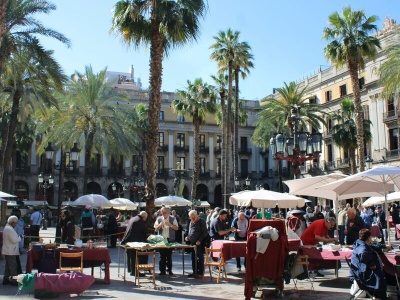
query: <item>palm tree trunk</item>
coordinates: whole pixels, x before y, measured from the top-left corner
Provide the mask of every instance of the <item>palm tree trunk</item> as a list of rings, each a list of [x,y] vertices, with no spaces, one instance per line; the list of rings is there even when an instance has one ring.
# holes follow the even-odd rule
[[[238,147],[239,137],[238,133],[239,125],[239,70],[237,67],[235,70],[235,102],[234,123],[234,134],[233,155],[233,175],[234,181],[238,176]],[[236,193],[236,187],[234,187],[235,191]]]
[[[355,150],[356,149],[349,149],[349,150],[348,154],[349,152],[350,164],[350,170],[351,174],[353,174],[357,173],[356,161]]]
[[[193,204],[197,197],[196,193],[199,174],[200,164],[200,122],[197,109],[195,109],[193,115],[193,119],[194,141],[194,164],[192,182],[191,199],[192,203],[192,207],[193,209]]]
[[[147,170],[146,169],[147,177],[147,187],[151,194],[154,196],[156,195],[156,173],[157,147],[159,124],[159,117],[161,106],[161,99],[162,71],[163,47],[163,38],[159,31],[160,21],[154,16],[152,16],[151,25],[150,69],[149,92],[149,114],[148,118],[149,122],[149,127],[146,136],[146,140],[147,150],[146,154]],[[146,201],[146,208],[149,218],[152,218],[154,211],[154,197],[150,197],[148,197]]]
[[[7,19],[6,21],[7,8],[8,0],[0,0],[0,45],[2,45],[3,37],[7,30]],[[8,59],[8,56],[1,55],[0,58],[0,74],[2,74],[3,67],[6,59]]]
[[[232,121],[231,122],[232,110],[232,59],[229,60],[228,75],[228,93],[227,110],[227,114],[226,118],[227,122],[225,127],[227,128],[226,151],[226,187],[226,191],[224,199],[224,208],[228,207],[228,201],[229,195],[231,191],[231,187],[230,180],[231,182],[230,166],[232,159],[231,151],[232,141],[232,135],[231,131]]]
[[[356,129],[357,127],[357,140],[358,146],[359,164],[359,168],[360,172],[365,171],[365,154],[364,139],[363,116],[363,112],[361,104],[361,100],[359,83],[358,74],[358,64],[354,63],[350,61],[348,64],[349,71],[351,79],[353,91],[354,98]]]
[[[226,126],[226,110],[225,97],[225,93],[223,90],[220,92],[221,102],[221,107],[222,119],[221,124],[222,130],[221,151],[221,178],[222,206],[224,206],[226,194],[227,194],[226,189],[226,151],[226,131],[227,133]]]

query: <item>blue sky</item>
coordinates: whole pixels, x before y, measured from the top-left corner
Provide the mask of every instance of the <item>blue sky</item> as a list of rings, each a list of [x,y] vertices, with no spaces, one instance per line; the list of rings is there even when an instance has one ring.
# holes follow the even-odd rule
[[[214,84],[210,76],[217,73],[217,64],[209,59],[211,51],[209,47],[214,41],[213,36],[217,35],[218,31],[230,28],[241,32],[240,37],[242,41],[247,41],[252,49],[255,67],[247,78],[240,82],[241,97],[250,100],[258,100],[272,93],[272,88],[283,86],[284,82],[296,81],[300,80],[329,65],[322,52],[327,42],[322,40],[323,29],[328,26],[328,16],[335,11],[341,11],[344,6],[351,5],[352,9],[364,9],[367,15],[377,15],[380,20],[376,23],[380,29],[387,15],[400,23],[400,3],[396,0],[329,0],[209,0],[209,11],[201,25],[201,34],[199,40],[183,48],[172,51],[164,61],[163,90],[172,91],[185,88],[187,81],[200,77],[210,84]],[[128,72],[130,65],[135,67],[135,78],[140,77],[144,88],[148,88],[149,64],[149,49],[143,48],[136,49],[127,47],[118,37],[109,33],[111,25],[111,11],[116,0],[52,0],[57,6],[57,10],[48,15],[37,16],[45,25],[66,35],[72,41],[72,47],[68,48],[58,42],[45,39],[41,39],[46,48],[55,50],[55,56],[69,76],[76,70],[82,72],[86,65],[91,65],[96,72],[106,67],[110,71]]]

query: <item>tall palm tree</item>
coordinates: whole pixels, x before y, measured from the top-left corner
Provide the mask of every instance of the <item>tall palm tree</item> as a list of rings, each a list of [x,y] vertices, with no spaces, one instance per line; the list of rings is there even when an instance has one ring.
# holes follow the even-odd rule
[[[336,113],[330,117],[336,124],[332,128],[332,134],[333,142],[340,147],[342,147],[348,154],[350,159],[350,163],[351,173],[354,174],[356,173],[356,159],[355,161],[356,154],[355,152],[357,148],[357,132],[354,115],[355,113],[355,108],[354,103],[351,98],[346,98],[341,101],[340,106],[341,107],[340,112]],[[372,139],[372,135],[370,129],[370,125],[372,124],[370,120],[364,119],[363,121],[364,137],[364,141],[369,143]]]
[[[129,156],[135,147],[136,138],[135,117],[134,109],[128,106],[119,105],[117,101],[128,99],[127,95],[117,91],[111,87],[112,82],[106,80],[106,68],[96,74],[90,66],[86,66],[84,74],[75,73],[69,83],[66,95],[60,95],[59,99],[58,108],[53,107],[46,111],[42,118],[43,122],[38,127],[40,132],[47,132],[42,144],[46,146],[48,142],[52,142],[56,145],[70,147],[77,141],[84,146],[85,164],[83,180],[83,192],[87,194],[87,184],[91,158],[94,152],[107,154],[116,159],[122,155]]]
[[[382,92],[383,96],[387,99],[391,99],[392,95],[395,95],[394,100],[398,101],[398,98],[400,94],[400,48],[399,39],[398,35],[396,39],[385,51],[388,58],[381,66],[379,70],[380,74],[380,81],[383,87],[383,91]]]
[[[150,45],[150,67],[149,90],[149,127],[146,137],[147,153],[146,151],[147,163],[147,184],[150,191],[154,196],[156,192],[156,177],[157,145],[159,122],[159,114],[161,106],[161,89],[162,83],[163,59],[171,48],[182,46],[193,40],[196,40],[200,32],[199,25],[199,18],[203,17],[207,9],[206,4],[204,0],[166,1],[168,0],[119,0],[114,7],[112,26],[111,30],[121,36],[124,42],[138,47],[142,44],[146,45]],[[148,199],[146,207],[148,211],[152,215],[154,208],[154,199]]]
[[[200,171],[200,128],[205,122],[207,114],[216,112],[214,87],[207,84],[200,78],[196,78],[193,83],[188,80],[186,90],[177,90],[178,99],[175,99],[172,103],[173,111],[180,115],[187,115],[191,117],[194,134],[194,164],[192,182],[191,199],[193,203],[197,197],[196,193],[198,180]]]
[[[350,6],[343,8],[341,16],[337,11],[330,15],[329,18],[330,27],[324,28],[323,35],[324,39],[330,41],[328,45],[324,48],[324,53],[327,59],[334,63],[339,67],[346,65],[349,71],[352,85],[355,108],[355,117],[357,132],[357,137],[360,171],[364,171],[365,167],[365,151],[363,125],[363,115],[358,74],[359,70],[363,69],[366,60],[375,58],[377,54],[377,49],[380,48],[380,41],[377,37],[369,36],[369,33],[377,30],[377,26],[373,23],[378,20],[378,16],[366,16],[364,11],[352,11]]]
[[[213,37],[216,42],[209,47],[214,50],[210,56],[211,59],[216,61],[220,69],[219,72],[223,73],[227,65],[228,75],[228,90],[226,110],[226,127],[231,127],[232,91],[232,80],[234,56],[234,51],[239,43],[238,38],[240,33],[229,28],[226,32],[220,30],[217,35]],[[230,194],[230,184],[231,178],[230,169],[232,136],[230,130],[227,130],[226,139],[224,140],[226,153],[225,160],[225,185],[223,188],[224,207],[227,207],[227,195]]]
[[[26,110],[30,109],[31,113],[37,109],[41,109],[45,106],[55,105],[54,91],[62,91],[67,78],[64,74],[60,66],[53,57],[53,52],[44,50],[37,39],[34,39],[36,44],[34,48],[23,47],[21,43],[17,43],[17,47],[13,52],[13,59],[7,61],[4,66],[2,75],[0,77],[0,90],[3,102],[1,114],[2,125],[1,130],[2,137],[0,151],[0,182],[1,186],[8,189],[8,179],[9,169],[16,138],[15,133],[19,123],[23,121],[23,116],[20,115],[22,109]]]
[[[220,102],[219,111],[217,107],[217,109],[221,114],[221,119],[220,126],[222,129],[221,152],[221,183],[222,199],[224,199],[224,204],[225,202],[226,193],[224,192],[226,188],[226,143],[227,134],[226,117],[226,107],[225,100],[228,93],[227,87],[228,85],[228,75],[219,73],[218,76],[212,75],[211,77],[214,81],[216,85],[216,91],[219,95]]]
[[[42,36],[54,38],[70,47],[70,42],[65,36],[54,30],[46,27],[38,20],[34,18],[34,15],[41,13],[47,14],[56,9],[56,6],[48,1],[42,0],[0,0],[0,73],[1,75],[5,63],[10,57],[16,48],[16,44],[20,44],[25,47],[32,48],[39,46],[35,41],[35,37]]]
[[[262,146],[266,147],[269,140],[273,133],[277,132],[289,133],[293,125],[290,120],[292,106],[296,105],[301,107],[301,117],[299,126],[306,129],[309,124],[315,129],[319,129],[321,123],[325,124],[322,110],[319,104],[310,104],[305,96],[307,87],[301,88],[298,87],[295,82],[290,82],[289,84],[285,83],[283,88],[277,88],[278,97],[268,97],[261,100],[260,112],[258,114],[258,119],[255,123],[256,127],[252,137],[252,142],[265,141]]]

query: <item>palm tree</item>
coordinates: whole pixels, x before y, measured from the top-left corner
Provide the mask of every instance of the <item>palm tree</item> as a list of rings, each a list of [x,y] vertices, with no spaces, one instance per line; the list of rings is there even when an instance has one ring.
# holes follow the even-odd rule
[[[182,46],[193,40],[196,40],[199,34],[199,18],[203,17],[207,9],[206,4],[204,0],[168,1],[163,0],[119,0],[114,7],[112,27],[111,30],[121,36],[122,40],[137,47],[142,44],[146,45],[150,45],[150,67],[149,90],[149,127],[146,137],[147,153],[146,151],[147,163],[147,184],[150,191],[154,196],[156,193],[156,173],[157,149],[159,122],[159,114],[161,106],[161,97],[162,75],[163,68],[162,64],[164,55],[166,56],[171,48]],[[148,199],[146,207],[151,216],[154,209],[154,199]]]
[[[267,147],[269,139],[275,132],[290,133],[289,130],[294,126],[291,123],[290,119],[292,107],[296,105],[301,107],[300,115],[301,114],[300,127],[306,128],[309,125],[316,129],[320,129],[320,123],[325,124],[322,111],[319,104],[310,104],[305,96],[307,87],[300,89],[295,82],[291,82],[288,84],[284,83],[284,87],[275,89],[278,93],[278,97],[268,97],[261,100],[260,112],[258,114],[258,119],[255,123],[256,127],[252,137],[252,141],[258,144],[263,141],[261,146]]]
[[[221,113],[221,117],[220,126],[222,129],[221,153],[221,184],[222,198],[225,204],[226,191],[225,193],[226,185],[226,150],[227,126],[225,126],[226,122],[226,107],[225,100],[228,93],[227,89],[228,81],[228,75],[219,73],[218,76],[212,75],[211,77],[214,81],[216,85],[216,91],[219,95],[220,100],[219,111],[217,107],[217,111]]]
[[[199,177],[200,169],[200,128],[205,122],[207,114],[215,112],[215,98],[214,88],[206,83],[200,78],[196,78],[193,83],[188,80],[186,90],[177,90],[177,94],[180,99],[175,99],[172,103],[173,111],[180,115],[187,115],[191,117],[194,134],[194,164],[192,182],[191,198],[192,202],[196,199],[197,182]]]
[[[398,38],[397,38],[394,43],[389,46],[385,51],[387,54],[388,59],[382,64],[379,70],[380,74],[380,81],[383,87],[383,91],[382,92],[383,96],[387,99],[391,99],[393,95],[395,95],[394,100],[398,100],[397,99],[400,93],[400,46]]]
[[[70,47],[70,41],[63,35],[49,28],[44,27],[42,23],[33,17],[35,15],[39,13],[49,14],[52,11],[56,9],[56,6],[44,0],[0,0],[0,75],[3,71],[4,65],[15,50],[17,43],[27,48],[33,48],[38,46],[35,37],[42,36],[54,38]]]
[[[228,75],[228,93],[226,109],[226,127],[230,128],[231,124],[232,95],[232,80],[234,56],[234,52],[239,42],[238,43],[239,31],[233,31],[229,28],[226,32],[220,30],[217,35],[213,37],[216,42],[209,47],[214,50],[209,58],[216,61],[220,69],[219,73],[223,73],[227,65]],[[224,203],[224,207],[228,206],[226,197],[230,192],[230,180],[231,182],[230,170],[231,148],[232,138],[230,130],[227,130],[226,139],[224,140],[226,153],[225,160],[225,186],[223,186]]]
[[[357,131],[355,121],[355,107],[353,102],[350,98],[346,98],[341,101],[340,107],[341,107],[340,112],[336,113],[331,117],[336,123],[332,128],[332,134],[333,142],[338,146],[343,148],[348,153],[350,160],[351,173],[354,174],[356,173],[356,167],[355,152],[357,148]],[[372,135],[370,129],[370,125],[372,124],[370,120],[365,119],[363,120],[364,138],[364,142],[370,142],[372,139]]]
[[[83,188],[85,195],[87,192],[87,183],[91,159],[93,152],[102,153],[106,153],[115,159],[119,159],[121,155],[128,156],[132,153],[137,139],[135,123],[136,124],[134,109],[126,106],[119,105],[117,101],[128,99],[128,96],[112,88],[112,82],[106,80],[106,68],[96,74],[93,71],[91,66],[86,66],[84,75],[76,72],[72,77],[68,85],[68,90],[66,95],[60,95],[59,99],[58,108],[53,107],[46,111],[42,118],[43,122],[39,126],[39,131],[47,133],[41,144],[45,145],[49,142],[55,142],[55,144],[61,146],[72,147],[74,142],[79,141],[84,147],[85,162]]]
[[[359,165],[360,171],[364,171],[365,165],[365,151],[363,125],[363,112],[361,104],[361,98],[358,74],[359,70],[363,69],[367,59],[374,59],[377,54],[377,48],[380,48],[380,42],[378,38],[367,34],[377,30],[377,26],[373,23],[378,20],[378,16],[366,16],[364,11],[352,11],[350,6],[342,9],[342,16],[337,11],[329,16],[330,27],[325,28],[323,32],[323,38],[331,42],[324,48],[324,53],[327,59],[334,63],[339,67],[346,65],[349,71],[352,85],[355,108],[355,117],[357,132],[357,137],[359,160]]]

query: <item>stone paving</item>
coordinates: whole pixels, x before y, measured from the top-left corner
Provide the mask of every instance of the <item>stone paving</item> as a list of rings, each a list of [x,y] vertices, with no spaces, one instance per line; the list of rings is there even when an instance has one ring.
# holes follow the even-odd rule
[[[204,280],[188,278],[187,275],[182,275],[181,253],[175,250],[173,256],[174,262],[173,269],[174,275],[156,276],[156,288],[150,283],[143,282],[139,288],[135,285],[133,276],[128,275],[125,282],[122,277],[118,277],[118,249],[109,249],[112,261],[110,268],[111,285],[104,284],[100,278],[100,268],[95,268],[96,282],[82,295],[62,295],[57,299],[104,299],[108,298],[119,299],[168,299],[187,299],[200,300],[223,299],[244,299],[244,282],[245,272],[236,272],[236,264],[235,260],[228,261],[227,268],[228,278],[217,284],[215,279],[211,280],[207,275]],[[348,279],[348,269],[343,262],[337,279],[334,275],[333,270],[324,270],[325,277],[315,279],[314,284],[315,291],[309,292],[311,285],[305,281],[299,281],[299,291],[295,292],[293,283],[285,285],[283,299],[325,299],[330,300],[349,299],[350,283]],[[17,287],[3,286],[0,290],[0,299],[9,299],[14,298],[17,292]],[[275,299],[274,287],[263,290],[264,299]],[[33,299],[33,292],[21,291],[17,298],[21,299]],[[185,271],[190,272],[191,262],[190,255],[185,253]],[[54,227],[40,232],[43,237],[54,235]],[[26,257],[26,252],[21,257],[22,267],[25,271]],[[0,274],[4,273],[4,257],[0,262]],[[262,291],[257,291],[253,299],[262,299]],[[398,299],[393,292],[389,299]],[[91,269],[84,269],[85,273],[89,273]]]

